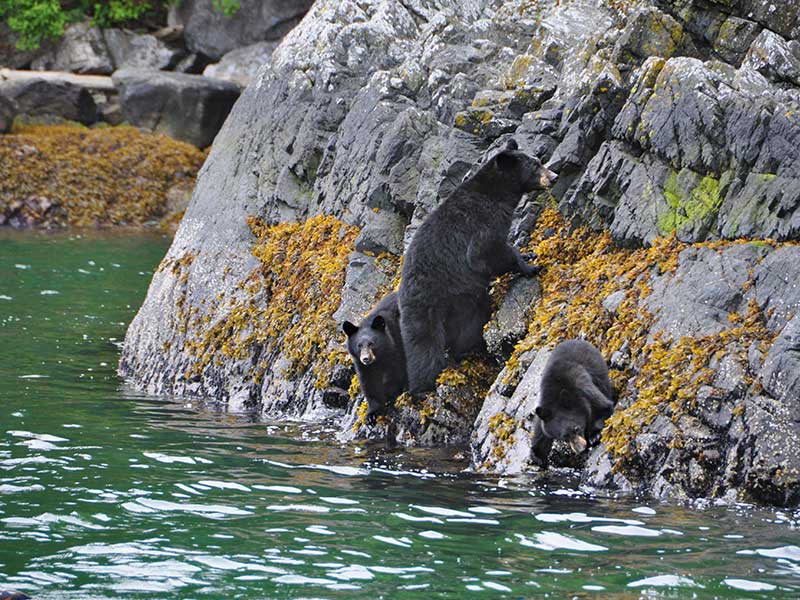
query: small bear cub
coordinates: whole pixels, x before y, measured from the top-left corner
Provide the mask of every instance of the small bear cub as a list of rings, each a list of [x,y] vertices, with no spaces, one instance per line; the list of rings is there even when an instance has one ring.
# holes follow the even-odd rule
[[[550,450],[555,439],[566,441],[574,452],[580,454],[587,448],[587,442],[601,431],[605,421],[613,412],[615,403],[607,365],[599,350],[584,340],[575,339],[562,342],[556,346],[548,360],[541,379],[539,403],[535,410],[532,454],[541,467],[547,467]]]
[[[347,345],[354,364],[361,388],[368,405],[366,420],[367,425],[374,426],[377,416],[385,411],[403,391],[407,385],[405,357],[400,333],[397,294],[392,292],[381,300],[369,315],[357,326],[346,320],[341,327],[348,338]]]

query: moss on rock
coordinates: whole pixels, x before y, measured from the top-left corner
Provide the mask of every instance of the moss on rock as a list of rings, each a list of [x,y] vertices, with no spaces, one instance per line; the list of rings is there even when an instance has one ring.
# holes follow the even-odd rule
[[[4,165],[3,176],[0,180],[0,224],[9,223],[18,226],[77,226],[140,225],[160,218],[165,214],[168,191],[175,185],[193,181],[205,158],[205,153],[190,145],[159,134],[144,133],[127,126],[90,129],[76,124],[64,125],[18,125],[9,134],[0,136],[0,164]]]
[[[700,178],[687,168],[682,171],[670,174],[664,185],[664,197],[667,204],[668,210],[659,215],[657,227],[660,234],[666,236],[675,233],[679,234],[687,229],[692,230],[703,226],[708,227],[715,220],[722,202],[722,197],[720,193],[720,180],[710,176]]]

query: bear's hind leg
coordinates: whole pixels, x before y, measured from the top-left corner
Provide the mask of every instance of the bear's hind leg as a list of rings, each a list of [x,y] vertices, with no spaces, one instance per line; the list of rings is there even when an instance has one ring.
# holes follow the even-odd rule
[[[418,396],[435,388],[436,379],[446,365],[444,323],[434,314],[429,314],[427,319],[414,318],[410,315],[404,314],[400,318],[401,332],[406,356],[407,374],[409,389],[412,395]]]
[[[485,351],[486,345],[483,336],[483,328],[491,315],[490,300],[487,292],[479,298],[467,296],[459,296],[453,303],[447,319],[447,338],[446,343],[454,359],[458,361],[472,353]]]

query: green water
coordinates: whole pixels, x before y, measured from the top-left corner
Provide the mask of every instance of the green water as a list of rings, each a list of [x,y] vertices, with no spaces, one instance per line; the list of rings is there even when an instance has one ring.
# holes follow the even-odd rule
[[[36,598],[160,598],[346,598],[351,599],[596,597],[601,598],[725,598],[800,597],[800,514],[744,507],[676,507],[640,499],[603,497],[580,490],[566,474],[545,481],[501,480],[465,473],[466,464],[453,450],[442,453],[338,445],[323,427],[278,427],[180,399],[148,398],[125,387],[115,374],[120,342],[168,241],[139,233],[84,237],[0,233],[0,587],[16,588]]]

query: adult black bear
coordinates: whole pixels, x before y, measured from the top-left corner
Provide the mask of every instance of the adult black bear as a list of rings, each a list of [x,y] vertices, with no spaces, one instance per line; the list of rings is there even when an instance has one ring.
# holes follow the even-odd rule
[[[347,320],[343,324],[343,330],[348,337],[348,350],[353,360],[363,394],[368,403],[367,424],[374,424],[376,416],[384,411],[385,407],[393,403],[406,386],[406,364],[399,324],[399,312],[396,292],[392,292],[381,300],[371,313],[357,326]]]
[[[567,441],[575,453],[581,453],[587,447],[587,441],[602,430],[605,419],[612,414],[614,407],[613,390],[609,379],[607,364],[599,351],[591,344],[583,340],[575,339],[562,342],[556,346],[548,360],[541,379],[539,403],[535,410],[532,454],[543,467],[547,466],[548,457],[554,439]]]
[[[521,152],[514,140],[510,140],[505,148],[491,158],[474,174],[456,188],[416,231],[405,256],[399,293],[400,325],[406,356],[409,387],[412,394],[418,395],[434,388],[436,379],[447,363],[446,348],[455,360],[484,346],[482,331],[490,316],[489,285],[492,279],[508,271],[515,271],[527,276],[536,275],[538,268],[528,263],[523,255],[507,242],[513,211],[524,193],[548,187],[556,178],[540,161]]]

